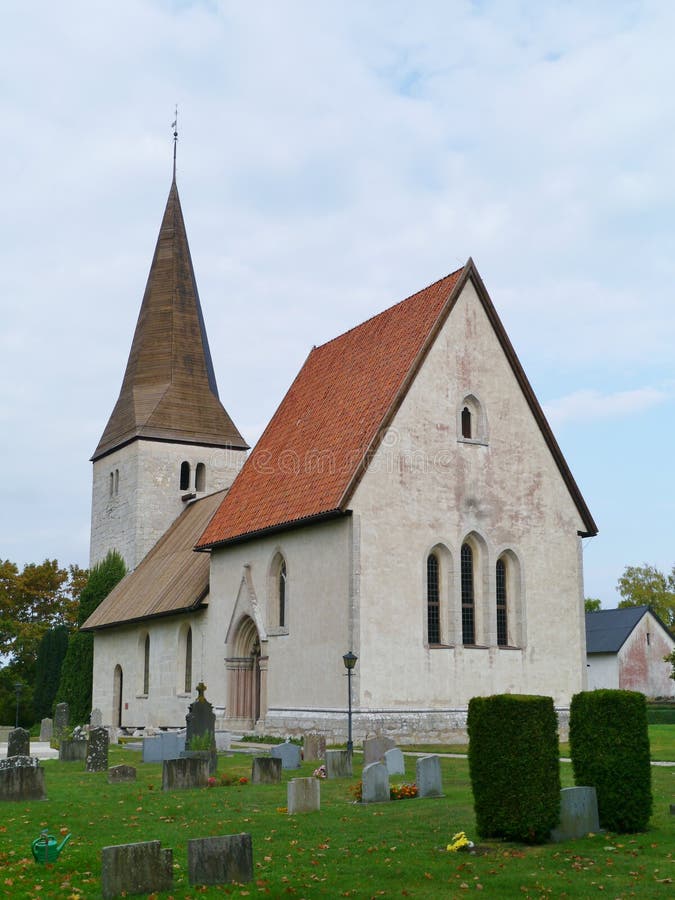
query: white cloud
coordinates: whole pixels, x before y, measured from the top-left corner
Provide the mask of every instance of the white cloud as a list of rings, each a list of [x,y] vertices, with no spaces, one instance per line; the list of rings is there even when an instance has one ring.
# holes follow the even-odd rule
[[[665,402],[669,399],[669,395],[661,390],[650,388],[642,388],[633,390],[607,394],[591,389],[579,390],[571,394],[549,402],[544,405],[545,414],[553,427],[607,419],[621,418],[634,415]]]

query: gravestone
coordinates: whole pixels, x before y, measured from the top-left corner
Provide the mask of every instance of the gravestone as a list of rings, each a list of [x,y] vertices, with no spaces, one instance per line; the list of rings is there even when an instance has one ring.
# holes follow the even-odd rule
[[[97,728],[103,726],[103,718],[101,710],[98,708],[93,708],[90,714],[90,719],[89,723],[92,728]]]
[[[383,802],[388,802],[390,799],[390,791],[389,778],[386,766],[383,762],[375,762],[364,766],[362,773],[362,803]]]
[[[60,743],[59,752],[59,760],[64,762],[81,761],[85,761],[87,754],[87,741],[79,739],[75,740],[71,739],[62,739]]]
[[[303,756],[305,761],[320,761],[324,760],[326,751],[326,740],[325,736],[317,733],[309,733],[303,736]]]
[[[44,769],[40,767],[38,759],[30,756],[15,756],[7,759],[0,760],[0,801],[24,801],[47,800],[44,775]]]
[[[40,735],[39,740],[42,742],[47,742],[51,741],[53,734],[53,720],[50,718],[43,718],[41,721]]]
[[[252,783],[257,784],[278,784],[281,780],[282,762],[280,758],[266,757],[254,757],[252,763]]]
[[[375,762],[382,761],[387,750],[395,748],[397,744],[392,739],[385,737],[378,736],[378,737],[366,739],[363,743],[363,761],[365,765]]]
[[[405,763],[402,751],[398,748],[393,748],[386,751],[384,755],[384,763],[387,769],[389,775],[405,775]]]
[[[293,814],[320,811],[320,783],[319,779],[312,777],[291,779],[287,786],[287,808],[289,814]]]
[[[591,833],[597,833],[600,829],[596,791],[595,787],[579,786],[562,789],[560,793],[561,804],[559,825],[551,833],[551,839],[555,842],[560,842],[577,839]]]
[[[215,750],[215,714],[212,706],[206,699],[204,695],[206,688],[205,683],[201,682],[197,685],[198,697],[189,707],[186,717],[186,750],[192,750],[191,743],[194,738],[200,738],[204,735],[210,735],[211,740],[210,747]]]
[[[239,834],[227,835],[188,840],[188,877],[191,885],[229,884],[235,882],[239,884],[249,882],[253,879],[253,862],[252,839],[250,834],[243,833]]]
[[[53,725],[53,735],[56,740],[60,741],[68,730],[69,722],[69,706],[66,702],[56,704]]]
[[[99,727],[90,731],[87,744],[86,761],[86,771],[93,772],[106,771],[108,767],[109,734],[106,728]]]
[[[352,763],[351,754],[346,750],[327,750],[325,758],[326,760],[326,775],[328,779],[333,778],[352,777]]]
[[[160,840],[139,843],[104,847],[101,852],[102,864],[101,872],[102,894],[106,900],[124,895],[146,894],[162,891],[170,891],[173,887],[173,851],[169,849],[162,850]]]
[[[162,791],[188,789],[205,787],[209,776],[209,767],[207,759],[193,758],[177,758],[163,761]]]
[[[229,752],[231,748],[231,741],[232,737],[229,732],[219,731],[215,733],[216,750],[220,752]]]
[[[185,734],[177,732],[166,732],[152,737],[148,737],[143,740],[142,753],[142,759],[144,763],[157,762],[163,762],[167,759],[177,759],[185,749]]]
[[[429,755],[417,759],[416,766],[416,780],[419,798],[430,797],[442,797],[442,785],[440,763],[440,758],[436,755]]]
[[[30,732],[22,727],[18,727],[9,732],[7,744],[7,758],[14,757],[30,756]]]
[[[209,775],[215,775],[218,761],[217,752],[215,748],[211,750],[185,750],[180,753],[181,758],[193,758],[205,760],[207,762]]]
[[[109,768],[107,780],[111,784],[124,783],[136,781],[137,772],[135,767],[121,764]]]
[[[301,748],[298,746],[287,741],[282,744],[273,746],[270,752],[271,757],[281,759],[282,763],[282,769],[295,769],[300,768],[301,762]]]

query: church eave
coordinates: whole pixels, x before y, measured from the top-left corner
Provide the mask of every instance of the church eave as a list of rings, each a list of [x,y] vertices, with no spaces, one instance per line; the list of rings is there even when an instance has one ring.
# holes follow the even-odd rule
[[[154,620],[193,613],[205,609],[209,606],[203,602],[209,591],[208,587],[192,605],[172,610],[167,610],[155,613],[151,613],[137,617],[124,619],[99,625],[89,626],[81,626],[80,632],[93,632],[107,630],[137,624],[151,620]]]
[[[136,441],[149,441],[161,443],[167,443],[190,446],[196,446],[228,450],[233,450],[245,452],[251,448],[244,441],[240,443],[219,441],[212,438],[203,438],[199,435],[187,437],[179,433],[172,435],[148,433],[144,428],[136,433],[103,448],[98,448],[90,459],[91,462],[95,462]]]
[[[194,549],[198,552],[207,552],[225,547],[243,543],[259,538],[282,532],[298,529],[352,515],[352,510],[338,508],[303,517],[299,519],[278,523],[259,530],[244,533],[222,540],[211,543],[196,545]]]

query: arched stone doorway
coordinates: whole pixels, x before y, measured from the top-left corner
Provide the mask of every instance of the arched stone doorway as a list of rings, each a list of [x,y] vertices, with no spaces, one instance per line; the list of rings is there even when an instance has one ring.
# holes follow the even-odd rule
[[[266,701],[266,679],[267,657],[262,657],[259,633],[254,621],[248,616],[243,616],[239,623],[234,638],[231,643],[231,655],[226,658],[228,686],[228,699],[226,713],[229,727],[233,730],[252,730],[260,718],[264,717]]]
[[[117,664],[114,671],[113,682],[113,724],[117,727],[122,727],[123,693],[123,674],[121,666]]]

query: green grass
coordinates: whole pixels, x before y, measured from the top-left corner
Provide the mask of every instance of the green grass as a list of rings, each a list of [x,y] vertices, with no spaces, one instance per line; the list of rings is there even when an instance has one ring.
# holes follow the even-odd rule
[[[174,850],[175,880],[172,897],[239,896],[359,898],[408,896],[417,898],[460,897],[482,888],[486,896],[527,898],[596,896],[660,898],[672,896],[674,835],[673,818],[668,814],[675,780],[675,769],[653,767],[655,810],[648,833],[622,836],[598,835],[566,844],[531,847],[483,841],[480,855],[448,854],[444,849],[456,831],[463,830],[476,841],[473,807],[466,759],[441,760],[445,798],[433,800],[407,800],[367,806],[352,804],[349,788],[361,775],[357,765],[354,780],[321,781],[321,812],[290,817],[285,811],[287,779],[311,774],[313,766],[305,763],[300,771],[284,772],[284,784],[269,786],[247,784],[170,793],[161,792],[161,765],[141,763],[137,752],[112,747],[109,763],[125,762],[138,766],[138,782],[109,786],[104,773],[86,774],[81,763],[44,762],[49,801],[36,803],[3,804],[0,831],[0,898],[100,898],[100,850],[106,845],[156,839]],[[254,881],[246,886],[191,887],[187,879],[187,842],[189,838],[245,831],[252,834],[255,868]],[[45,826],[56,835],[64,828],[74,835],[55,865],[44,867],[32,862],[30,843]],[[238,754],[219,758],[219,773],[250,777],[251,757]],[[415,781],[415,758],[406,757],[406,774],[400,781]],[[562,785],[572,784],[571,765],[561,764]]]

